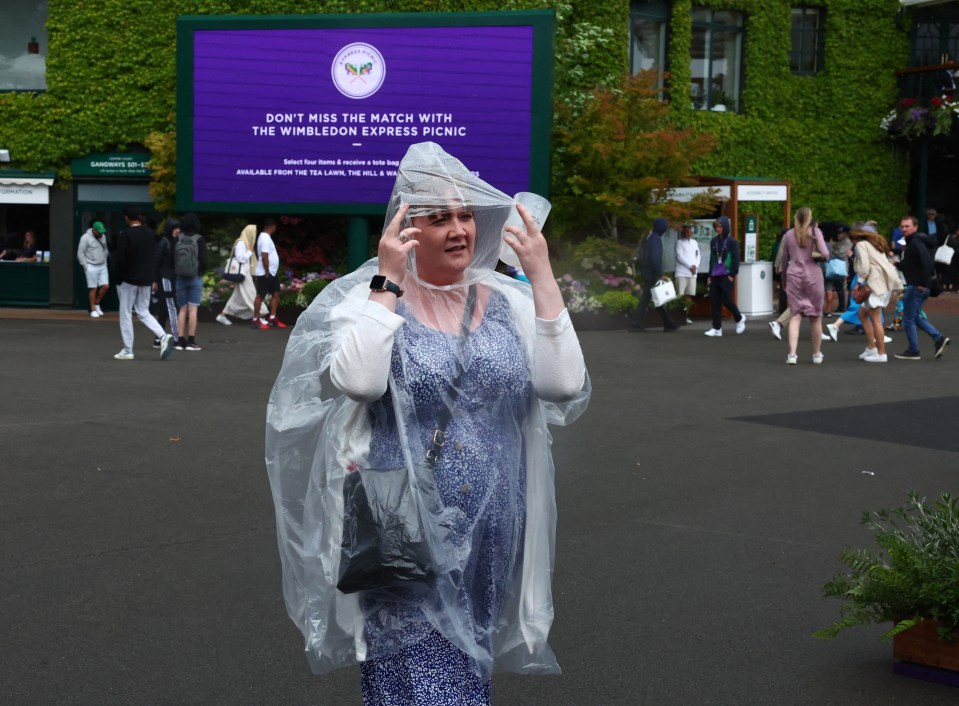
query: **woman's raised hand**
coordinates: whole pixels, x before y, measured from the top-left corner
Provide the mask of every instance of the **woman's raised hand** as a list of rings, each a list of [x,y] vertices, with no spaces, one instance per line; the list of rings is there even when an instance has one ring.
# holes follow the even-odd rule
[[[414,238],[421,230],[414,227],[401,228],[409,208],[409,204],[402,204],[394,217],[385,229],[378,244],[379,273],[398,285],[402,283],[407,271],[408,253],[419,245]]]
[[[525,233],[520,227],[510,226],[506,229],[511,235],[504,238],[505,242],[516,252],[524,273],[531,283],[536,316],[542,319],[551,320],[559,316],[565,307],[561,293],[553,274],[546,241],[539,227],[525,206],[517,202],[516,207],[526,227]]]
[[[520,261],[524,273],[531,283],[538,277],[547,277],[552,279],[552,268],[549,259],[548,246],[539,226],[526,207],[517,202],[516,206],[525,226],[525,230],[517,226],[508,226],[505,230],[512,235],[504,238],[505,242],[513,249]]]

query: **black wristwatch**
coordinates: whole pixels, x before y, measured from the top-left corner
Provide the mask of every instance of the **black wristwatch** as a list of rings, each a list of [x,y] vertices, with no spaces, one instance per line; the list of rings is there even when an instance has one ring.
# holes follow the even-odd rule
[[[390,281],[384,275],[374,275],[371,280],[370,287],[371,290],[379,292],[391,292],[399,298],[403,295],[403,290],[396,284]]]

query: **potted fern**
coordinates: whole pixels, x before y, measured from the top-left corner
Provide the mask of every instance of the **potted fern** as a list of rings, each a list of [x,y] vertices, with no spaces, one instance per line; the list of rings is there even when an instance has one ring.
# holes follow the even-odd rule
[[[880,637],[884,640],[893,639],[894,657],[904,662],[941,668],[959,672],[959,519],[959,501],[945,492],[934,505],[910,491],[907,504],[893,509],[864,513],[860,522],[874,533],[876,542],[882,551],[847,547],[839,557],[846,570],[825,584],[822,594],[842,600],[840,620],[814,633],[817,638],[832,638],[845,629],[859,625],[892,622],[892,627]]]

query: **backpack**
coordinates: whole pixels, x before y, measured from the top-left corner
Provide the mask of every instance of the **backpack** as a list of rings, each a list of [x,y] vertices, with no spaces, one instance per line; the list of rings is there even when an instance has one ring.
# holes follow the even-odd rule
[[[174,250],[174,264],[175,274],[179,277],[193,277],[198,275],[199,262],[198,259],[198,235],[191,235],[181,234],[178,238]]]

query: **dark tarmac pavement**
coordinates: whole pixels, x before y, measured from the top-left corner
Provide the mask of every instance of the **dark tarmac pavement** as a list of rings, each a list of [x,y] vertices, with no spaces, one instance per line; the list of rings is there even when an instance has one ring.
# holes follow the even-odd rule
[[[556,617],[551,641],[564,673],[557,677],[495,676],[494,704],[531,705],[957,704],[959,690],[893,674],[890,644],[877,641],[885,627],[858,628],[825,643],[810,634],[838,617],[839,602],[819,596],[822,584],[840,569],[836,556],[845,545],[873,546],[871,535],[857,524],[862,510],[901,505],[910,489],[931,497],[959,489],[959,436],[949,431],[959,411],[959,310],[930,315],[955,344],[936,362],[928,338],[921,339],[923,362],[860,363],[861,336],[824,344],[825,365],[811,365],[808,339],[800,344],[800,365],[785,367],[786,345],[771,338],[764,321],[751,321],[744,335],[707,339],[705,319],[669,336],[618,331],[580,333],[595,391],[589,410],[573,427],[553,429],[559,516],[554,594]],[[38,321],[0,312],[0,705],[360,705],[357,668],[318,678],[309,674],[301,639],[283,609],[271,495],[262,461],[265,403],[282,358],[287,333],[201,323],[199,353],[179,352],[161,363],[145,328],[137,324],[136,361],[114,361],[121,344],[116,320],[48,314]],[[904,335],[896,334],[890,353],[905,349]]]

